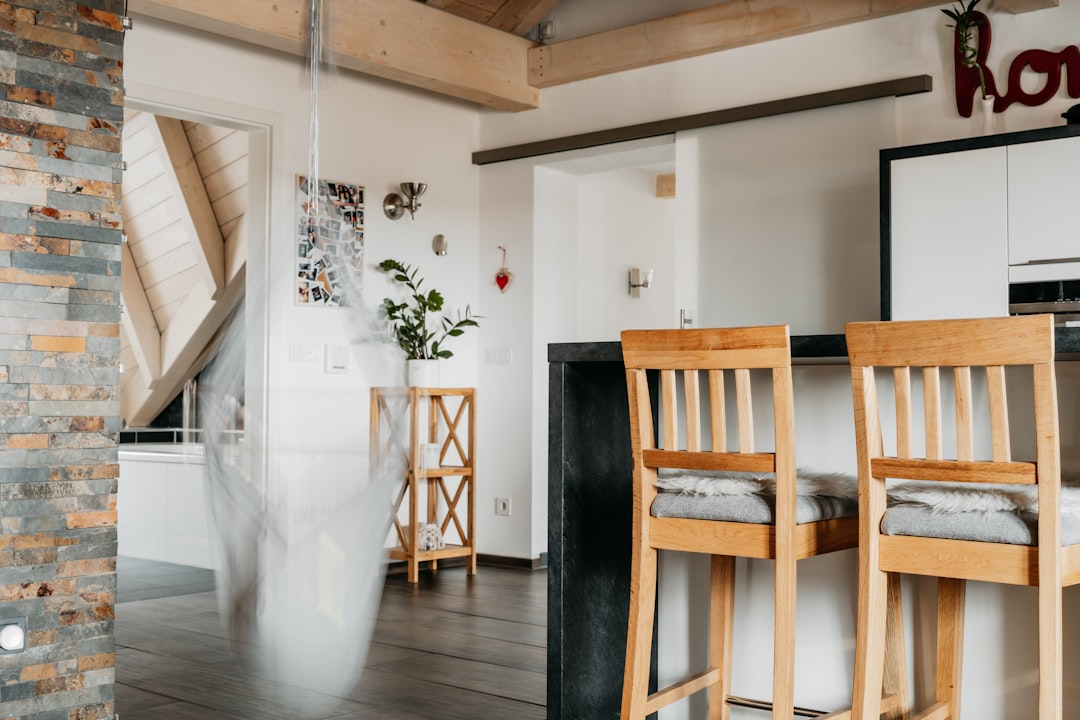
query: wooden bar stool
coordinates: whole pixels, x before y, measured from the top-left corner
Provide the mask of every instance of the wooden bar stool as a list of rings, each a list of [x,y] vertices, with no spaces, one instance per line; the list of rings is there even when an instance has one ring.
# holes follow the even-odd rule
[[[860,490],[860,580],[853,719],[877,720],[876,698],[882,683],[887,579],[906,573],[937,577],[936,691],[933,703],[915,718],[960,718],[961,674],[966,579],[1038,587],[1039,720],[1062,719],[1062,588],[1080,579],[1079,522],[1062,523],[1058,421],[1052,317],[1038,316],[915,322],[852,323],[845,328],[852,375]],[[1035,426],[1034,461],[1014,461],[1010,439],[1006,366],[1024,366],[1008,372],[1009,386],[1022,381],[1033,396],[1033,415],[1025,415]],[[893,423],[879,404],[878,390],[892,380],[896,433],[890,455],[883,446],[883,430]],[[942,413],[942,368],[952,368],[954,412]],[[921,368],[922,414],[913,398],[911,368]],[[976,417],[972,409],[983,406],[973,389],[985,386],[987,417]],[[943,441],[945,425],[955,425],[955,451]],[[977,455],[975,449],[989,439],[988,448]],[[887,486],[886,479],[909,481]]]
[[[794,417],[789,334],[787,325],[755,328],[631,331],[622,332],[622,347],[627,376],[633,456],[634,510],[630,607],[621,720],[640,720],[659,709],[700,690],[709,689],[709,717],[714,720],[729,719],[734,603],[735,557],[775,559],[775,615],[772,717],[787,720],[793,716],[796,560],[857,546],[858,530],[853,480],[845,484],[832,477],[796,479]],[[709,661],[706,670],[649,696],[648,688],[656,597],[658,549],[711,554]],[[773,408],[773,452],[755,451],[751,388],[751,370],[770,376]],[[900,661],[888,676],[897,689],[881,707],[892,717],[900,717],[905,703]],[[733,376],[735,392],[733,433],[738,437],[736,447],[729,449],[726,390]],[[651,384],[650,371],[658,371],[659,384]],[[658,484],[682,492],[658,492]]]

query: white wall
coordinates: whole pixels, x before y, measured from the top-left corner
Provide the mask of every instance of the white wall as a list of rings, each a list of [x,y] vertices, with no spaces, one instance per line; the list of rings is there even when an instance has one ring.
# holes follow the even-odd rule
[[[718,148],[741,134],[760,137],[758,127],[787,127],[791,142],[798,147],[800,119],[816,114],[882,125],[852,139],[863,152],[873,154],[873,143],[903,145],[969,136],[981,131],[981,120],[957,115],[952,87],[951,39],[940,11],[929,9],[545,89],[538,110],[513,114],[481,110],[480,149],[504,146],[921,74],[932,75],[934,92],[875,103],[876,111],[851,106],[680,134],[676,141],[678,184],[675,226],[668,255],[675,258],[675,294],[657,314],[677,317],[679,307],[697,311],[696,326],[722,320],[715,313],[717,256],[709,254],[726,222],[720,211],[726,201],[712,182],[719,167]],[[798,207],[799,197],[783,214],[768,218],[773,227],[807,227],[820,246],[801,235],[788,247],[772,239],[773,260],[789,263],[788,281],[800,272],[793,258],[812,258],[815,271],[850,251],[856,255],[841,266],[850,272],[811,279],[809,271],[798,284],[798,298],[776,289],[774,309],[793,313],[797,332],[835,331],[844,320],[876,316],[878,228],[874,214],[877,155],[848,158],[840,173],[859,167],[863,184],[851,198],[832,192],[832,206],[822,207],[828,193],[820,191],[815,204]],[[1018,15],[992,13],[995,43],[989,63],[1003,83],[1011,60],[1018,50],[1037,47],[1055,50],[1078,41],[1071,29],[1080,25],[1080,5],[1068,3],[1059,8]],[[487,458],[509,478],[532,472],[533,487],[546,483],[546,403],[536,398],[532,405],[533,457]],[[514,216],[492,206],[486,192],[480,219],[481,245],[492,248],[506,238],[527,248],[536,229],[531,213]],[[1060,113],[1075,102],[1062,92],[1050,103],[1037,109],[1016,105],[994,120],[999,132],[1061,124]],[[499,203],[523,208],[534,191],[529,178],[509,187],[497,179]],[[545,349],[515,347],[516,357],[526,355],[539,359],[532,370],[533,388],[546,388]],[[617,0],[572,1],[574,24],[587,22],[580,12],[609,13]],[[567,155],[577,158],[614,152],[609,148],[522,160],[513,164],[559,167]],[[490,323],[509,327],[528,320],[527,314],[513,316],[514,304],[489,308]],[[537,341],[610,339],[614,326],[602,337],[573,336],[565,326],[559,332],[534,334]],[[842,223],[846,244],[829,246],[833,227],[820,227],[823,220]],[[534,504],[532,537],[540,539],[548,518]],[[745,286],[757,282],[763,259],[760,255],[740,281]],[[479,169],[485,189],[488,175],[506,178],[499,164]],[[510,432],[484,438],[485,447],[505,447]],[[536,285],[534,299],[547,303],[551,293]],[[815,159],[836,166],[823,145]],[[772,166],[779,175],[785,174],[782,156]],[[533,541],[533,557],[547,548]],[[737,308],[722,321],[739,321]],[[506,387],[499,384],[488,391],[501,393]],[[862,229],[863,243],[852,245]],[[753,216],[745,214],[743,224],[753,223]],[[519,427],[500,423],[492,429]],[[758,320],[746,314],[744,323]]]
[[[893,104],[894,144],[908,144],[966,136],[978,132],[978,120],[957,117],[952,92],[950,41],[942,14],[931,9],[546,89],[539,110],[515,114],[496,113],[352,75],[328,77],[322,92],[323,176],[365,184],[368,193],[367,252],[372,261],[390,256],[421,264],[430,284],[443,290],[453,307],[469,304],[485,317],[482,328],[453,345],[457,356],[443,374],[448,383],[479,384],[479,544],[481,552],[533,558],[546,549],[547,342],[599,339],[577,335],[582,269],[571,259],[592,252],[577,220],[581,198],[550,157],[474,168],[467,159],[470,151],[730,107],[923,73],[933,75],[933,93],[897,99]],[[355,364],[347,376],[324,376],[315,368],[288,362],[290,343],[349,344],[354,337],[337,312],[292,305],[290,216],[292,177],[305,171],[308,127],[306,73],[303,61],[142,20],[126,39],[126,81],[159,97],[184,97],[197,104],[231,106],[272,128],[272,190],[267,313],[268,437],[281,463],[273,470],[280,475],[330,474],[347,483],[356,460],[340,448],[366,446],[366,386],[390,378],[361,376]],[[701,266],[702,289],[698,293],[696,266],[723,217],[696,212],[716,202],[713,184],[693,181],[716,171],[709,131],[682,135],[675,142],[679,179],[672,244],[674,293],[645,298],[636,311],[660,301],[659,315],[701,302],[712,267]],[[1080,3],[1069,1],[1058,8],[1020,15],[993,14],[995,44],[990,63],[1002,81],[1014,53],[1027,48],[1057,49],[1078,42]],[[799,434],[818,433],[823,447],[833,441],[827,427],[850,438],[849,429],[831,422],[847,415],[843,377],[822,384],[820,415],[799,423]],[[376,208],[382,195],[407,179],[429,183],[418,219],[390,223]],[[1060,124],[1059,113],[1075,102],[1062,94],[1041,108],[1013,107],[996,121],[1000,131]],[[1023,716],[998,702],[1000,690],[966,702],[969,713],[988,719]],[[514,283],[501,294],[492,281],[501,259],[497,245],[506,245]],[[490,509],[495,495],[510,495],[516,506],[511,520],[496,519]],[[442,259],[428,253],[435,232],[450,238],[450,254]],[[835,693],[844,680],[811,673],[802,683],[831,682],[821,690]],[[512,352],[511,365],[487,364],[487,349]],[[387,287],[372,275],[365,296],[377,302]],[[1024,700],[1031,695],[1027,679],[1010,695]],[[769,645],[754,641],[759,656],[747,660],[757,668]],[[849,571],[835,566],[825,573],[826,585]],[[559,214],[535,214],[541,202],[560,208]],[[797,227],[804,209],[780,220]],[[876,224],[866,229],[870,246],[876,243]],[[722,143],[736,128],[714,130]],[[850,278],[828,277],[823,283],[849,284]],[[607,12],[607,4],[594,2],[595,13]],[[698,318],[713,310],[700,304]],[[606,313],[606,304],[588,311]]]
[[[981,132],[981,120],[957,115],[953,90],[951,38],[937,7],[887,18],[545,89],[538,110],[513,115],[482,111],[479,147],[486,149],[790,97],[914,75],[931,74],[935,90],[930,93],[679,134],[676,143],[678,198],[670,249],[678,284],[669,309],[697,306],[697,324],[791,321],[797,333],[838,332],[844,321],[877,316],[877,148],[967,137]],[[975,586],[970,597],[988,610],[973,621],[965,713],[995,720],[1031,717],[1031,662],[1014,662],[1011,647],[1025,641],[1024,631],[1003,630],[992,608],[1001,604],[1031,612],[1031,598],[1021,590]],[[833,627],[800,628],[798,702],[833,707],[843,702],[851,681],[834,670],[852,655],[851,554],[817,563],[822,573],[804,584],[813,612],[836,601],[839,636],[829,634]],[[843,368],[806,368],[797,388],[798,424],[800,461],[853,466],[849,380]],[[1079,42],[1080,3],[1068,2],[1057,8],[1018,15],[991,13],[995,39],[989,63],[1001,84],[1007,79],[1008,64],[1019,51],[1031,48],[1054,50]],[[678,560],[668,564],[662,602],[661,654],[672,662],[694,649],[695,629],[677,607],[688,586],[700,586],[700,576]],[[759,193],[792,193],[777,211],[760,208],[760,196],[742,195],[742,206],[728,195],[740,191],[742,177],[728,166],[733,155],[746,165],[739,170],[759,174],[758,154],[767,128],[780,128],[785,149],[769,157],[774,178],[750,176]],[[1061,91],[1049,104],[1034,109],[1016,105],[994,120],[997,132],[1061,125],[1060,113],[1076,102]],[[771,642],[760,636],[736,641],[749,655],[736,691],[766,697]],[[547,406],[534,395],[532,458],[504,466],[509,473],[533,472],[533,488],[546,484]],[[542,252],[542,239],[532,216],[516,222],[501,213],[497,233]],[[535,192],[530,179],[513,190],[500,186],[500,200],[516,206]],[[761,285],[772,299],[760,304],[756,295],[737,305],[721,281],[737,281],[742,298]],[[767,591],[768,569],[763,563],[747,591],[745,603]],[[532,516],[534,552],[547,520],[538,503]],[[546,387],[547,367],[538,360],[533,370],[533,388]],[[925,697],[926,646],[918,658],[918,692]],[[768,242],[740,244],[740,238],[726,237],[733,215],[740,234]],[[598,16],[610,11],[617,0],[593,0],[590,7]],[[494,236],[486,212],[480,214],[481,243]],[[590,341],[613,337],[571,337],[566,327],[545,337]],[[594,259],[598,249],[579,236],[579,253]],[[515,162],[558,167],[560,156]],[[489,173],[507,179],[496,165],[480,169],[483,186]],[[745,263],[740,269],[728,265],[736,247]],[[575,278],[568,268],[564,291],[586,270],[579,265]],[[685,707],[663,714],[665,720],[688,716]],[[815,162],[831,172],[818,179],[811,177]],[[767,632],[768,620],[756,615],[751,626]],[[812,593],[841,587],[841,599]],[[538,305],[550,297],[538,285],[533,298]],[[816,118],[836,118],[836,128],[817,123]],[[824,648],[830,659],[818,661],[814,648]],[[818,126],[813,134],[803,135],[802,124]],[[500,323],[515,324],[497,308]],[[532,358],[543,358],[543,348],[533,347]],[[613,296],[609,318],[619,313]],[[543,342],[546,334],[537,331],[533,342]],[[760,144],[740,146],[740,137]]]
[[[618,340],[621,329],[638,328],[675,327],[679,318],[670,311],[674,303],[676,284],[676,256],[671,252],[675,225],[675,199],[656,197],[656,172],[636,169],[622,169],[580,177],[578,184],[578,243],[576,257],[578,272],[578,338],[600,341]],[[654,273],[651,288],[639,288],[639,297],[631,297],[628,284],[631,266],[639,268],[643,274],[652,269]]]
[[[544,89],[539,110],[513,114],[483,111],[481,123],[481,148],[490,148],[663,119],[915,75],[930,74],[933,79],[934,92],[901,99],[898,111],[902,145],[961,137],[981,131],[981,120],[958,117],[953,93],[951,38],[938,7],[921,10],[769,42]],[[1060,7],[1016,15],[991,11],[994,38],[989,65],[1002,85],[1007,77],[1009,62],[1022,50],[1038,47],[1055,51],[1077,43],[1075,29],[1080,21],[1080,7],[1067,0]],[[1034,109],[1016,104],[996,120],[1000,132],[1062,124],[1059,114],[1076,102],[1061,91],[1049,104]],[[621,0],[587,0],[596,15],[612,12]]]
[[[889,98],[692,131],[686,134],[697,138],[699,170],[695,179],[701,198],[699,209],[700,326],[788,323],[794,334],[840,333],[845,322],[879,318],[878,149],[895,143],[894,100]]]
[[[266,440],[270,448],[269,480],[277,501],[284,503],[289,521],[316,523],[367,477],[369,386],[402,381],[400,357],[392,347],[375,353],[359,342],[367,335],[358,312],[294,305],[294,177],[307,172],[309,111],[306,61],[141,19],[126,38],[125,76],[132,98],[168,103],[198,111],[220,112],[241,121],[267,124],[271,137],[269,235],[253,252],[268,259],[248,267],[248,304],[262,305],[266,320],[265,371],[267,419]],[[439,288],[451,312],[468,304],[483,315],[478,286],[478,170],[468,162],[467,149],[477,143],[478,114],[474,107],[355,75],[325,71],[320,84],[321,177],[364,185],[366,190],[364,298],[372,305],[394,290],[373,265],[388,256],[420,266],[427,288]],[[476,386],[481,332],[472,331],[449,345],[456,355],[443,368],[443,384]],[[415,220],[389,221],[381,211],[381,198],[403,181],[423,181],[430,185]],[[321,350],[331,344],[351,346],[350,369],[346,375],[324,374]],[[291,345],[313,345],[320,350],[318,363],[290,361]],[[434,234],[443,233],[451,243],[448,256],[436,257],[430,250]],[[481,534],[480,551],[497,552],[497,545]]]

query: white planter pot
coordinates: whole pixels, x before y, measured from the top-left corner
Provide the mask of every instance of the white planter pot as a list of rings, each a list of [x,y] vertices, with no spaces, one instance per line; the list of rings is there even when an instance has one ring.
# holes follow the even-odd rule
[[[982,134],[987,135],[994,134],[995,130],[994,123],[994,108],[995,100],[994,96],[989,96],[981,99]]]
[[[408,386],[434,388],[440,387],[440,359],[409,359],[407,363],[407,378]]]

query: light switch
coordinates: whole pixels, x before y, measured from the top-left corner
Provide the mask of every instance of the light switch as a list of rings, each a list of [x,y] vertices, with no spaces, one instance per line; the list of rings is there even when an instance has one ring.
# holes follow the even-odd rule
[[[485,352],[485,364],[489,366],[508,366],[512,364],[512,351],[510,347],[506,346],[499,347],[487,348]]]
[[[348,372],[348,345],[327,345],[325,350],[324,365],[324,372],[328,374],[344,374]]]
[[[309,344],[291,344],[289,348],[290,354],[290,361],[294,363],[317,363],[319,348],[317,345]]]

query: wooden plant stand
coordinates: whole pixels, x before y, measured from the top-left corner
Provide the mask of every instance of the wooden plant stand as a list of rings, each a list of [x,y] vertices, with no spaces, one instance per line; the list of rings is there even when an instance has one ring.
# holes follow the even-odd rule
[[[409,583],[418,583],[420,563],[428,561],[434,571],[440,559],[466,557],[468,574],[475,575],[477,566],[475,539],[475,435],[476,431],[475,388],[372,387],[371,406],[371,445],[373,462],[377,465],[394,462],[404,469],[400,487],[395,496],[393,529],[398,545],[389,550],[391,560],[403,560],[407,563]],[[452,527],[460,541],[434,550],[419,550],[418,528],[421,522],[436,523],[444,539]],[[428,468],[425,462],[425,444],[438,446],[438,460]],[[406,417],[408,421],[408,430],[394,433],[395,426],[402,423]],[[424,490],[426,510],[420,508],[420,489]],[[402,507],[407,502],[407,521],[402,520]]]

